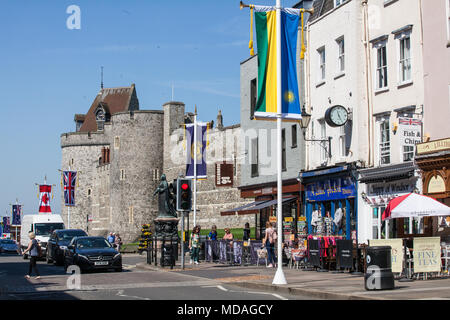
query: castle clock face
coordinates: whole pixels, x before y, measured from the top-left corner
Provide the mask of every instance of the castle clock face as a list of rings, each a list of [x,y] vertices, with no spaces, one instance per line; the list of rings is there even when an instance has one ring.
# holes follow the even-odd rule
[[[325,118],[326,122],[332,127],[338,127],[342,126],[346,124],[348,120],[348,112],[346,108],[342,106],[338,105],[337,105],[330,108],[326,111]]]

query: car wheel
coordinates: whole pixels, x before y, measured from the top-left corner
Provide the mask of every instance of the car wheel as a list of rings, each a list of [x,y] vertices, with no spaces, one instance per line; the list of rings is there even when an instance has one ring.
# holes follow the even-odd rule
[[[64,265],[64,261],[61,257],[59,260],[58,258],[54,260],[55,265],[60,266]]]

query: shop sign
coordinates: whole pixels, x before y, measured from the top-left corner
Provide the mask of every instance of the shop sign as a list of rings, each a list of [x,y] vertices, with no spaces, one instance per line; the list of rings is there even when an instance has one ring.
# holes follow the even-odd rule
[[[399,118],[399,130],[401,145],[404,146],[414,146],[422,142],[421,132],[422,124],[421,120],[409,118]]]
[[[427,238],[414,238],[413,242],[414,254],[413,253],[414,261],[414,273],[425,272],[440,272],[441,268],[441,254],[440,237],[431,237]]]
[[[351,240],[336,240],[337,253],[338,261],[339,268],[352,268],[353,266],[353,241]]]
[[[352,181],[350,177],[346,177],[342,178],[329,179],[320,181],[306,185],[306,199],[309,201],[326,201],[342,199],[356,197],[357,194],[355,185]]]
[[[216,183],[216,187],[229,187],[233,185],[233,164],[223,163],[216,163],[216,167],[215,169],[216,175],[215,179]]]
[[[443,139],[429,142],[425,143],[417,144],[417,154],[419,155],[423,154],[436,152],[450,149],[450,138],[445,138],[447,139]]]
[[[369,240],[369,245],[372,246],[390,246],[391,248],[392,271],[392,272],[397,273],[401,273],[402,271],[403,257],[404,254],[403,243],[402,239],[375,239],[373,240]]]
[[[370,184],[368,188],[368,196],[387,196],[401,193],[405,193],[404,194],[413,192],[415,185],[415,181],[410,181],[406,182],[402,182],[384,183]]]
[[[445,181],[444,180],[439,174],[438,176],[434,177],[431,178],[428,184],[427,193],[441,193],[446,191]]]
[[[269,222],[272,223],[276,223],[277,221],[277,217],[275,216],[270,216],[269,218]]]
[[[431,238],[414,238],[413,244],[414,248],[414,273],[421,272],[437,272],[441,271],[441,237],[433,237]]]
[[[300,236],[304,236],[307,235],[307,224],[306,217],[299,217],[297,221],[297,229],[298,233]]]

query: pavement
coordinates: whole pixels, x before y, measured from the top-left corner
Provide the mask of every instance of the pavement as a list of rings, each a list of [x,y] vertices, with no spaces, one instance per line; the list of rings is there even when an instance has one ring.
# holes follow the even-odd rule
[[[432,278],[416,280],[409,282],[404,282],[396,280],[394,289],[388,290],[366,290],[364,284],[364,274],[355,275],[348,272],[341,273],[310,271],[302,269],[283,267],[283,272],[287,281],[287,285],[276,285],[272,284],[276,269],[263,266],[232,266],[216,263],[203,262],[198,265],[191,265],[188,260],[183,271],[178,260],[174,268],[149,265],[144,262],[138,263],[136,267],[143,270],[166,272],[184,273],[194,276],[209,278],[223,283],[227,283],[250,289],[264,290],[282,294],[309,296],[314,299],[339,300],[450,300],[450,276],[436,276]]]

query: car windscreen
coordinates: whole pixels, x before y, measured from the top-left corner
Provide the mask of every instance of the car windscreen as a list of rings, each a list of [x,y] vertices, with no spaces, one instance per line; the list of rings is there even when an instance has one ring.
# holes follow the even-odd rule
[[[83,231],[77,230],[72,230],[70,231],[66,231],[58,233],[58,240],[63,241],[70,241],[75,237],[79,237],[88,235]]]
[[[107,248],[111,248],[111,246],[106,239],[99,238],[95,238],[93,239],[78,239],[77,244],[77,248],[80,249],[96,249]]]
[[[57,229],[64,229],[64,224],[62,223],[37,223],[34,225],[35,231],[34,231],[37,236],[50,236],[53,231]]]

